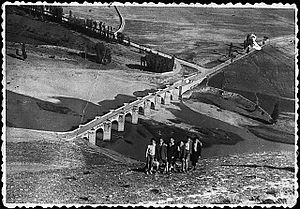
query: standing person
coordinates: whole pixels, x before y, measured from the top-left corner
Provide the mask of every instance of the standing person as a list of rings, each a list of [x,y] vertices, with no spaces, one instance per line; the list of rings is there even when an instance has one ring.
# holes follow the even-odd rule
[[[167,156],[169,166],[169,170],[170,172],[173,168],[173,170],[176,171],[175,160],[176,162],[177,149],[175,144],[175,140],[172,138],[170,138],[170,142],[168,147]]]
[[[156,152],[155,157],[158,163],[157,164],[157,169],[158,171],[162,162],[161,157],[161,152],[163,144],[163,140],[164,139],[160,138],[158,143],[156,147]]]
[[[181,170],[179,171],[184,172],[185,172],[185,166],[184,153],[185,145],[183,141],[180,141],[178,148],[178,157],[181,162]]]
[[[167,153],[167,145],[161,137],[159,144],[157,148],[157,159],[159,163],[159,165],[163,165],[164,168],[163,173],[168,172],[168,168]]]
[[[201,141],[200,141],[198,137],[195,137],[195,138],[192,145],[191,162],[192,162],[193,170],[197,169],[196,168],[196,165],[199,159],[200,156],[201,158],[202,146],[203,146]]]
[[[168,173],[169,169],[167,168],[169,168],[168,161],[168,147],[167,142],[166,144],[164,141],[163,146],[161,150],[161,158],[164,168],[163,173]]]
[[[192,141],[190,137],[188,137],[186,144],[185,142],[184,150],[184,154],[183,152],[184,156],[185,172],[187,172],[188,171],[190,158],[192,147]]]
[[[156,146],[156,142],[154,138],[153,139],[152,137],[151,142],[147,147],[146,152],[146,174],[152,174],[153,168],[153,163],[155,156]]]

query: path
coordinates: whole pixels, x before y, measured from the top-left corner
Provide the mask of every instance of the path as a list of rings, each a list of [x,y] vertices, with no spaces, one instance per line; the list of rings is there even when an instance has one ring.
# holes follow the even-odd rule
[[[114,31],[114,34],[117,38],[117,34],[123,32],[123,31],[125,27],[125,20],[121,14],[116,6],[114,6],[115,9],[118,14],[118,15],[120,19],[120,24],[118,29],[115,33]]]

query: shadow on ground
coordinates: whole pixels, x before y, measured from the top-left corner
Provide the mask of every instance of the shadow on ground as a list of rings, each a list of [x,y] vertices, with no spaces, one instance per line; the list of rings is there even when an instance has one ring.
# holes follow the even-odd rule
[[[11,53],[8,53],[7,55],[13,58],[15,58],[23,61],[25,60],[21,57]]]
[[[169,108],[168,110],[176,117],[176,123],[185,123],[193,126],[193,129],[198,132],[196,135],[200,136],[201,140],[203,143],[204,147],[209,147],[215,144],[223,144],[234,145],[239,142],[244,140],[241,137],[234,133],[237,128],[234,127],[226,123],[207,116],[201,114],[192,110],[185,105],[181,102],[182,103],[175,104],[181,109],[173,109]]]
[[[258,165],[254,164],[248,165],[230,165],[224,164],[220,166],[236,167],[241,167],[256,168],[265,168],[272,169],[283,170],[293,172],[295,172],[295,168],[293,167],[278,167],[266,165]]]
[[[144,71],[149,71],[147,67],[139,65],[140,64],[126,64],[127,67],[131,69],[136,69]]]
[[[136,98],[132,96],[118,94],[113,100],[105,100],[98,103],[98,105],[85,100],[67,97],[52,97],[52,99],[57,99],[56,103],[43,100],[6,90],[6,100],[7,104],[6,108],[7,112],[7,117],[6,122],[8,127],[13,127],[31,129],[53,131],[66,131],[75,129],[79,126],[77,125],[86,123],[93,119],[98,115],[103,115],[111,110],[123,105],[124,102],[134,101]]]

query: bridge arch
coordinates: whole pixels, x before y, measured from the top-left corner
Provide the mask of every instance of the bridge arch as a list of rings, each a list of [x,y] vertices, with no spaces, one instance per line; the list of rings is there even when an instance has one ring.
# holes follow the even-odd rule
[[[104,128],[100,127],[102,128],[98,128],[96,131],[96,145],[99,145],[100,142],[103,141],[104,135]]]
[[[155,102],[151,102],[150,106],[150,110],[151,109],[155,110]]]
[[[161,97],[161,104],[164,105],[165,103],[165,98],[163,97]]]
[[[127,122],[132,123],[132,113],[129,112],[125,114],[125,124]]]
[[[119,122],[117,120],[113,120],[111,123],[111,127],[113,131],[114,130],[118,131],[119,127]]]
[[[143,107],[141,106],[139,106],[138,109],[138,114],[143,115],[145,114],[145,111]]]

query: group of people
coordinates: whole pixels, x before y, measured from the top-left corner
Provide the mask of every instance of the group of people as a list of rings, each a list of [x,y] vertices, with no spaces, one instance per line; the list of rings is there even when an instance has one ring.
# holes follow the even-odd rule
[[[190,160],[194,171],[196,169],[196,165],[198,161],[201,156],[202,147],[202,143],[198,137],[192,138],[188,136],[186,141],[180,141],[176,146],[174,138],[170,138],[168,145],[164,139],[160,138],[158,144],[154,138],[152,138],[150,143],[147,147],[146,152],[146,174],[152,174],[154,171],[154,166],[157,172],[161,169],[163,173],[168,173],[172,171],[177,172],[177,167],[176,163],[178,158],[181,163],[181,167],[178,172],[187,172],[189,169]]]

